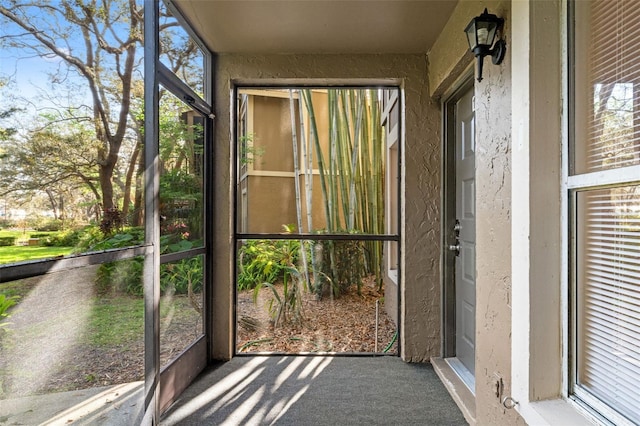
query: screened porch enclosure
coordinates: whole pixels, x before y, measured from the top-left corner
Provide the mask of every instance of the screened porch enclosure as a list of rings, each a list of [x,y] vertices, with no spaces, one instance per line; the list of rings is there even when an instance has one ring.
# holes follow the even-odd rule
[[[384,287],[391,270],[397,270],[397,265],[390,265],[397,257],[397,186],[397,127],[390,131],[392,116],[397,113],[398,88],[238,87],[236,96],[237,110],[236,266],[236,353],[263,352],[397,353],[397,321],[388,314],[398,309],[385,307],[385,291],[397,291],[397,287]]]

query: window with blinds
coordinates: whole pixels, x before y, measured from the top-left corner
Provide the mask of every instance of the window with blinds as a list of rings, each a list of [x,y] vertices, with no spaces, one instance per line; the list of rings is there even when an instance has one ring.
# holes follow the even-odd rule
[[[640,202],[640,186],[636,185],[609,189],[577,192],[577,222],[580,226],[577,235],[577,258],[579,267],[577,273],[578,318],[577,323],[578,350],[577,367],[577,384],[590,392],[634,421],[640,422]]]
[[[572,395],[615,424],[640,424],[640,2],[636,0],[581,0],[572,2],[573,32],[572,116],[574,125],[570,147],[569,173],[567,187],[572,210],[571,223],[573,293],[572,298]]]
[[[577,90],[581,91],[578,97],[582,107],[580,121],[584,124],[574,145],[574,173],[585,173],[640,164],[640,6],[636,0],[595,0],[587,3],[591,5],[590,10],[581,12],[580,17],[581,21],[576,23],[578,29],[585,33],[578,43],[584,45],[576,64],[581,73]]]

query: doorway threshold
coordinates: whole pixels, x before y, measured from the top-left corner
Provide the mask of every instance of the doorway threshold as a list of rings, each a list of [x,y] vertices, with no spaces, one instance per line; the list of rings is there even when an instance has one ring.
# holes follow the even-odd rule
[[[473,426],[476,424],[476,402],[474,393],[472,393],[467,384],[463,382],[459,374],[452,368],[447,359],[439,358],[431,358],[431,363],[436,373],[454,401],[463,414],[467,422]]]
[[[471,393],[475,396],[475,377],[467,368],[458,358],[446,358],[444,359],[451,368],[459,377]]]

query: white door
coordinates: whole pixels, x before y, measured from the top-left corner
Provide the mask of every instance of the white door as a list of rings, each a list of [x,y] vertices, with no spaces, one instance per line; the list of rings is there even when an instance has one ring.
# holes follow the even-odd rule
[[[467,385],[471,385],[475,374],[475,302],[476,298],[475,283],[475,135],[475,124],[473,102],[473,88],[458,100],[456,104],[455,125],[456,144],[455,159],[456,176],[455,180],[456,194],[456,222],[455,229],[457,249],[453,248],[457,253],[455,260],[455,271],[456,357],[465,369]]]

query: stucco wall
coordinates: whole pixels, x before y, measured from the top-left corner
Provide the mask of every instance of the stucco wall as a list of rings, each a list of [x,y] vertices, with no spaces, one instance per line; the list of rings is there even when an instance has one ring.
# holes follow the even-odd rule
[[[247,177],[248,183],[248,216],[247,220],[248,228],[245,232],[254,233],[278,233],[283,232],[283,225],[297,224],[295,193],[295,181],[290,177],[257,176],[251,175]]]
[[[490,58],[486,58],[482,82],[475,82],[476,154],[476,357],[475,370],[476,390],[475,411],[477,424],[524,424],[515,410],[505,410],[496,394],[495,382],[501,378],[505,385],[503,396],[510,395],[511,377],[511,154],[512,147],[511,128],[511,57],[509,49],[510,39],[510,1],[483,2],[465,1],[460,2],[437,42],[429,53],[430,81],[433,96],[437,97],[453,89],[463,73],[475,60],[468,51],[468,47],[463,31],[470,19],[480,14],[486,6],[490,12],[505,18],[505,33],[508,49],[504,62],[499,66],[492,65]]]
[[[212,353],[215,359],[228,359],[233,353],[231,334],[232,326],[231,222],[230,145],[230,96],[233,82],[257,84],[296,83],[317,79],[316,84],[356,83],[361,82],[399,84],[404,90],[406,106],[404,168],[406,178],[403,211],[406,226],[402,230],[404,259],[402,279],[404,283],[401,298],[401,315],[403,319],[401,330],[401,351],[403,359],[410,361],[426,361],[440,352],[440,284],[439,271],[440,211],[440,117],[438,103],[433,101],[429,95],[426,59],[425,55],[241,55],[229,54],[217,56],[214,73],[215,79],[216,136],[215,153],[215,244],[214,309]]]

